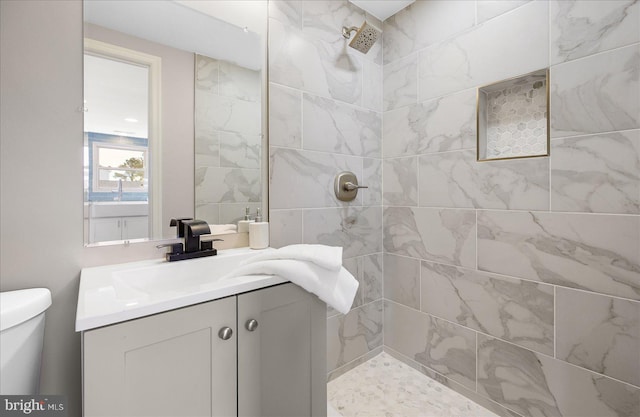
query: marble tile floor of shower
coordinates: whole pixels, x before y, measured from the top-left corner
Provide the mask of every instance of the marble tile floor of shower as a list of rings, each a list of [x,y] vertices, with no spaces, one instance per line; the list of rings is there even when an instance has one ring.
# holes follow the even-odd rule
[[[329,416],[349,417],[497,417],[495,414],[480,406],[454,391],[401,362],[386,353],[382,353],[329,382],[327,388],[328,405],[330,409]]]

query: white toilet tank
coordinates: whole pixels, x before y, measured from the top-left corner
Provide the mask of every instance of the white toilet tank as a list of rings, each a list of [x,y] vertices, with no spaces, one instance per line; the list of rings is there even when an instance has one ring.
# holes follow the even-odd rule
[[[45,288],[34,288],[14,291],[0,292],[0,395],[30,395],[38,393],[41,361],[44,335],[45,311],[51,304],[51,292]]]

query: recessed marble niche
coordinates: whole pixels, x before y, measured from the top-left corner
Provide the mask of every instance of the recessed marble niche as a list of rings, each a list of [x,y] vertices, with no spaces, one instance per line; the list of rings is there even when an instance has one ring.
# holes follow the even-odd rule
[[[477,160],[481,161],[545,156],[549,156],[549,129],[548,70],[545,69],[478,88],[477,107]]]

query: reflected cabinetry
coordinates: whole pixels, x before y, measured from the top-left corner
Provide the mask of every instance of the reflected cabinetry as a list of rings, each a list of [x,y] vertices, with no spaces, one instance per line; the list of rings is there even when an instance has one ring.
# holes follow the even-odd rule
[[[149,220],[148,216],[131,216],[127,217],[108,217],[91,219],[89,223],[90,227],[90,243],[120,240],[125,240],[147,238],[149,229]]]

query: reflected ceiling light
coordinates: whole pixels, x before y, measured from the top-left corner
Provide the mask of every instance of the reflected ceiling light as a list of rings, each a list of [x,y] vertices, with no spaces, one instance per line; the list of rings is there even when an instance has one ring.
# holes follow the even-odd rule
[[[125,118],[124,121],[132,123],[137,123],[138,121],[137,119],[133,118]]]

